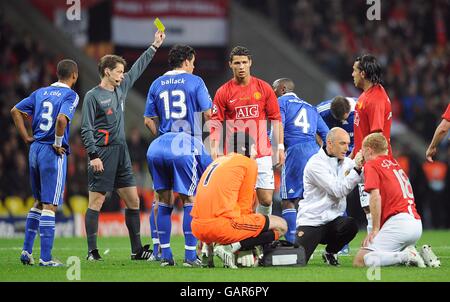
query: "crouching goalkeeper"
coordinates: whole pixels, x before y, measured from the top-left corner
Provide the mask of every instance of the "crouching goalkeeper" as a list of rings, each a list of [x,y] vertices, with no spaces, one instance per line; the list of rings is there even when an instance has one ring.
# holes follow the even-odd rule
[[[254,266],[255,262],[252,251],[255,246],[270,243],[286,233],[287,229],[287,223],[283,218],[271,215],[264,215],[253,212],[256,180],[257,180],[256,147],[254,141],[246,132],[236,132],[228,143],[228,150],[234,151],[212,162],[201,177],[197,190],[196,200],[191,213],[193,219],[191,224],[193,235],[210,247],[210,259],[212,259],[212,244],[215,243],[214,253],[220,257],[226,267],[237,268],[237,264],[244,266]]]

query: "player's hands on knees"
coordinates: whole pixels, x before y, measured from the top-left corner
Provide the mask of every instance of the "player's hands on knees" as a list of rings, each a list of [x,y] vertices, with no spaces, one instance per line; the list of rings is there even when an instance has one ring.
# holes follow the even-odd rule
[[[96,158],[90,161],[90,165],[91,165],[94,172],[103,172],[104,170],[103,164],[101,159],[100,158]]]
[[[61,156],[65,154],[66,150],[64,147],[60,147],[55,145],[54,143],[52,146],[56,153]]]
[[[157,30],[154,37],[154,41],[155,42],[151,43],[157,47],[161,47],[160,46],[163,42],[166,36],[164,32]]]
[[[363,242],[362,247],[366,247],[373,242],[374,237],[375,238],[379,231],[377,230],[372,230],[366,237]]]

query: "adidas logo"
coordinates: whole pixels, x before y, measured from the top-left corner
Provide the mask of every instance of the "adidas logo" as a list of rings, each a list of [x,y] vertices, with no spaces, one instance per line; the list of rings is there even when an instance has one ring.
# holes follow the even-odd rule
[[[292,189],[291,189],[287,192],[290,194],[294,193],[296,192]]]

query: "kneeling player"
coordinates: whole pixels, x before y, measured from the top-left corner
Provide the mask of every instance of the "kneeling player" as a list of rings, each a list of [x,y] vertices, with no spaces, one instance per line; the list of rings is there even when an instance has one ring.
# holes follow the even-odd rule
[[[255,159],[256,149],[252,139],[248,134],[241,132],[234,134],[234,139],[229,141],[229,149],[234,151],[217,159],[208,167],[200,180],[195,203],[191,213],[193,219],[191,224],[193,234],[200,240],[209,245],[213,243],[219,244],[214,251],[224,261],[224,265],[233,268],[237,268],[234,255],[239,251],[251,251],[255,246],[270,243],[286,233],[287,229],[286,221],[280,217],[253,213],[253,207],[256,181],[258,172]]]
[[[439,261],[428,246],[421,249],[420,255],[414,246],[421,236],[422,232],[422,225],[420,217],[416,210],[412,188],[409,179],[396,160],[388,154],[388,144],[386,138],[380,133],[374,133],[367,136],[363,141],[362,150],[365,162],[364,168],[365,178],[365,190],[370,193],[370,211],[372,215],[372,229],[363,242],[363,246],[356,255],[354,261],[354,266],[386,266],[400,264],[422,267],[429,266],[435,266]]]

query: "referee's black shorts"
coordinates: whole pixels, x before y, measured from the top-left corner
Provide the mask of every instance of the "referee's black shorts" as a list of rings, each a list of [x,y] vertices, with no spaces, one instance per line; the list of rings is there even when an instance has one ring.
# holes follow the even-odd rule
[[[103,163],[104,171],[102,172],[94,172],[92,167],[89,164],[89,158],[88,161],[88,187],[90,192],[110,192],[118,188],[129,187],[136,186],[136,182],[132,167],[127,145],[125,144],[118,144],[116,145],[110,145],[101,147],[97,147],[96,151]]]

